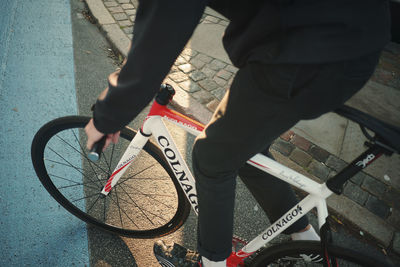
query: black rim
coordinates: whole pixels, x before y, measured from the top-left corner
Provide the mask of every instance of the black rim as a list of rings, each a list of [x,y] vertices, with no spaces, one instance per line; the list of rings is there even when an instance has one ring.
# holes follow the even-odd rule
[[[105,197],[100,193],[102,188],[113,170],[120,156],[120,152],[126,147],[133,136],[132,131],[122,131],[120,143],[109,148],[103,155],[98,164],[90,162],[84,152],[85,135],[82,129],[90,118],[83,118],[71,117],[57,120],[44,126],[35,137],[32,147],[32,157],[35,169],[42,183],[54,198],[68,210],[72,213],[85,221],[111,231],[124,235],[131,235],[147,237],[167,232],[176,227],[182,214],[178,205],[178,194],[168,172],[160,164],[166,164],[158,158],[157,150],[152,150],[150,145],[146,145],[146,152],[141,152],[135,163],[137,164],[130,168],[117,184],[109,195]]]

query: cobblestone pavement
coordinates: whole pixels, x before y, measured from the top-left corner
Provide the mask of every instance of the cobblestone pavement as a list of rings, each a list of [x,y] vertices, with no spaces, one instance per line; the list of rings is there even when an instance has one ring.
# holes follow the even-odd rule
[[[195,50],[186,48],[178,58],[172,68],[168,76],[179,88],[187,93],[191,99],[196,101],[210,112],[214,111],[222,98],[226,90],[231,84],[237,69],[229,63],[220,60]],[[364,172],[360,172],[348,182],[344,189],[344,194],[348,199],[377,217],[378,222],[388,231],[388,238],[378,239],[383,246],[400,254],[400,194],[399,190]],[[349,163],[331,154],[317,145],[289,130],[274,142],[272,148],[280,153],[287,159],[297,164],[319,181],[326,181]],[[384,51],[377,69],[371,80],[400,91],[400,45],[391,43]],[[128,38],[131,40],[137,4],[135,0],[97,0],[102,2],[114,21]],[[205,24],[212,23],[226,27],[229,22],[224,19],[206,12],[200,23]],[[95,0],[87,0],[88,3]]]

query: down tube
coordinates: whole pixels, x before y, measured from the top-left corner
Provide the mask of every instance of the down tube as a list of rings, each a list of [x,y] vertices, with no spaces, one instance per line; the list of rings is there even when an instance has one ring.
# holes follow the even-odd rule
[[[304,216],[312,209],[317,206],[321,203],[321,198],[317,196],[313,195],[309,195],[285,214],[279,219],[273,223],[264,231],[258,236],[248,243],[242,250],[238,252],[238,256],[242,255],[246,256],[250,255],[254,252],[273,239],[278,235],[303,216]]]
[[[159,117],[152,120],[151,126],[153,134],[155,138],[170,166],[174,174],[191,205],[194,211],[198,214],[198,201],[194,178],[186,163],[183,159],[176,146],[163,121]]]

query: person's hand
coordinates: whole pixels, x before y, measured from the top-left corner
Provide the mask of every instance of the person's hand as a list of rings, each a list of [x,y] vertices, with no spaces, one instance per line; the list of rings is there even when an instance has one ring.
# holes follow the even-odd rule
[[[86,147],[90,150],[96,142],[100,140],[104,135],[104,134],[98,131],[95,127],[93,121],[93,119],[91,119],[85,128],[85,132],[88,138],[87,141]],[[111,142],[115,144],[118,143],[119,138],[120,134],[120,131],[117,132],[113,134],[108,134],[106,140],[103,150],[103,151],[108,147]]]

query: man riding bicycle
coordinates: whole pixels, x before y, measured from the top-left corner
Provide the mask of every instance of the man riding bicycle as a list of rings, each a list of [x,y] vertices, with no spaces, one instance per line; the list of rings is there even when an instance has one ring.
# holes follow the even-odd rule
[[[260,151],[267,155],[271,142],[302,119],[313,119],[340,106],[363,87],[373,73],[381,51],[390,39],[390,20],[388,2],[384,0],[269,0],[245,1],[223,0],[148,0],[141,1],[137,11],[132,44],[127,60],[121,71],[110,75],[109,88],[101,94],[94,108],[93,118],[86,127],[89,148],[104,135],[108,135],[106,145],[118,140],[118,131],[130,122],[151,100],[176,59],[186,44],[198,24],[207,4],[230,20],[223,39],[224,46],[233,64],[239,68],[231,86],[222,100],[208,125],[196,140],[193,150],[193,165],[199,202],[198,247],[201,256],[202,266],[231,266],[226,260],[231,252],[235,179],[239,175],[272,221],[276,220],[288,209],[297,203],[296,197],[288,185],[246,164],[247,160]],[[314,240],[319,238],[304,216],[284,233],[292,235],[292,239],[309,239]],[[197,266],[197,260],[174,259],[163,244],[158,244],[159,255],[174,264],[179,261],[180,266]]]

